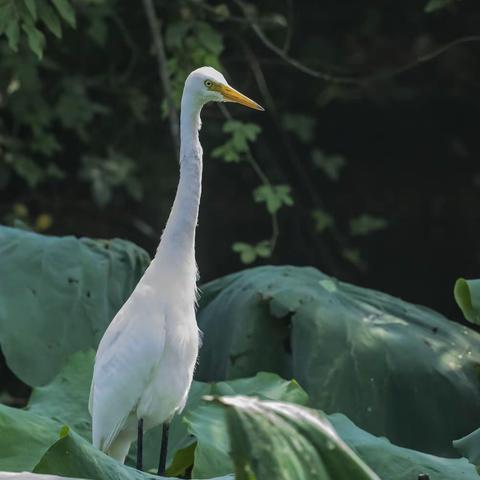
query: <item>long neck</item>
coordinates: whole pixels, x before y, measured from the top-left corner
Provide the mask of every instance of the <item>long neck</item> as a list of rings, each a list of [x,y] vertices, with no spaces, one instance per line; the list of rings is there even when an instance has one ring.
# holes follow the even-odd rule
[[[201,191],[202,167],[202,150],[199,139],[199,130],[201,126],[200,113],[202,105],[194,102],[192,98],[184,93],[182,99],[180,129],[181,138],[180,157],[180,178],[173,206],[164,231],[156,255],[162,255],[162,263],[167,263],[188,275],[192,275],[196,270],[194,246],[195,242],[195,232],[197,223]]]

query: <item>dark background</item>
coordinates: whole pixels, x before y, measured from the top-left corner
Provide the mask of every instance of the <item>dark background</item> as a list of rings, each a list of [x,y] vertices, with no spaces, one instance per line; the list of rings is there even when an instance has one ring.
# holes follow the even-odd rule
[[[260,125],[263,130],[251,145],[252,154],[273,185],[289,184],[294,204],[278,210],[279,238],[272,255],[252,263],[311,265],[339,278],[426,305],[460,322],[461,316],[454,303],[452,291],[457,277],[477,277],[480,269],[478,234],[480,195],[479,141],[480,38],[469,38],[479,33],[480,9],[474,0],[436,2],[438,9],[426,12],[427,1],[270,1],[255,3],[189,1],[154,1],[165,45],[171,95],[178,106],[183,79],[190,70],[208,63],[222,70],[232,85],[268,108],[264,114],[233,105],[227,109],[235,119]],[[57,39],[42,25],[47,42],[41,62],[22,39],[17,53],[10,50],[4,37],[0,41],[0,215],[4,223],[35,229],[46,234],[128,238],[153,254],[175,193],[178,167],[166,113],[165,90],[159,80],[150,29],[141,2],[102,1],[72,3],[77,17],[75,30],[64,23],[62,39]],[[204,148],[204,186],[197,238],[197,258],[203,282],[245,267],[231,245],[238,241],[254,244],[271,237],[271,219],[263,204],[255,203],[251,193],[260,183],[247,160],[232,164],[210,154],[229,137],[221,131],[225,118],[216,104],[205,108],[201,138]],[[312,150],[342,156],[346,162],[334,181],[312,162]],[[363,235],[352,235],[349,221],[366,214],[386,220],[386,226]],[[318,232],[311,213],[319,209],[330,214],[336,227]],[[284,117],[297,114],[293,123],[303,132],[302,120],[311,125],[311,135],[304,139]],[[327,81],[302,71],[295,62],[337,78]],[[262,39],[253,31],[256,24],[261,29]],[[62,174],[50,173],[53,164]],[[355,251],[353,261],[344,251]],[[59,148],[50,148],[53,139]]]

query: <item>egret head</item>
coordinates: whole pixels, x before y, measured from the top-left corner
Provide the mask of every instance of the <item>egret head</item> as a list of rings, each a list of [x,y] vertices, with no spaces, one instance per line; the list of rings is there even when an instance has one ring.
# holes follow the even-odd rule
[[[185,91],[198,100],[203,104],[211,101],[218,102],[235,102],[254,109],[264,111],[263,107],[228,85],[228,83],[223,75],[212,67],[202,67],[193,71],[188,77],[185,84]]]

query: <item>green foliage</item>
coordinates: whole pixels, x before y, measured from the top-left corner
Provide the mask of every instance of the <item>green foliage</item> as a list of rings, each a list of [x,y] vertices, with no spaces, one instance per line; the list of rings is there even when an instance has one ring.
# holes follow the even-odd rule
[[[256,188],[253,193],[254,199],[256,203],[265,203],[267,209],[270,214],[275,214],[283,205],[292,206],[294,202],[291,196],[291,187],[288,185],[263,185]]]
[[[351,235],[356,236],[364,236],[376,231],[383,230],[388,227],[388,222],[384,218],[368,214],[363,214],[359,216],[350,220],[350,231]]]
[[[141,183],[135,178],[136,164],[132,159],[118,152],[109,147],[106,158],[91,156],[84,156],[82,159],[83,166],[79,173],[80,177],[91,184],[92,194],[98,205],[102,207],[106,205],[112,200],[113,190],[119,187],[124,187],[130,196],[136,200],[140,200],[143,193]]]
[[[472,323],[480,324],[480,280],[466,280],[460,277],[456,282],[454,288],[454,297],[465,318]]]
[[[309,480],[314,478],[320,480],[333,480],[353,478],[360,480],[380,480],[378,476],[339,438],[324,414],[287,403],[268,402],[241,396],[212,398],[210,399],[224,408],[230,440],[232,458],[235,464],[236,480],[248,480],[252,478],[274,478],[280,480]]]
[[[29,232],[0,226],[0,263],[3,277],[8,278],[8,282],[3,282],[0,294],[0,341],[3,353],[10,368],[20,379],[31,385],[43,384],[53,378],[70,354],[78,350],[96,347],[106,327],[135,286],[149,262],[149,257],[144,251],[129,242],[117,239],[108,241],[44,236]],[[20,291],[22,301],[18,301]]]
[[[80,478],[95,478],[109,480],[142,480],[167,477],[156,477],[121,464],[117,461],[107,456],[92,446],[90,442],[84,439],[69,429],[65,427],[59,440],[52,445],[34,468],[35,473],[56,475]]]
[[[315,470],[315,478],[334,478],[338,480],[357,478],[403,480],[415,478],[422,472],[432,474],[439,480],[473,480],[477,475],[473,466],[464,459],[438,458],[396,446],[361,430],[344,416],[338,414],[326,417],[323,413],[306,408],[308,397],[295,381],[285,381],[270,373],[260,373],[254,377],[215,383],[193,382],[185,411],[172,422],[170,437],[169,475],[182,475],[193,467],[192,478],[233,479],[229,474],[237,469],[237,479],[250,470],[262,479],[270,475],[287,479],[310,478],[306,473]],[[93,368],[94,351],[75,353],[54,380],[44,387],[35,388],[26,411],[0,405],[0,446],[3,454],[0,458],[0,470],[34,472],[82,478],[135,479],[159,478],[122,465],[94,448],[90,442],[90,417],[87,410],[88,395]],[[151,472],[156,467],[160,432],[159,428],[148,431],[144,440],[146,469]],[[324,283],[324,288],[334,291],[335,284]],[[202,400],[207,395],[215,401],[206,403]]]
[[[312,268],[278,267],[261,267],[226,276],[203,287],[198,323],[205,336],[199,359],[198,379],[212,381],[250,376],[259,371],[273,371],[286,378],[296,378],[309,394],[313,405],[327,412],[342,412],[367,431],[385,436],[402,445],[437,454],[452,455],[451,441],[473,430],[479,423],[474,413],[480,408],[480,386],[477,368],[480,358],[480,334],[452,322],[436,312],[407,303],[382,293],[340,282]],[[455,405],[455,420],[442,422],[437,420]],[[435,408],[431,401],[431,392],[435,392]]]
[[[50,32],[54,34],[57,38],[61,38],[62,34],[60,17],[72,27],[76,27],[75,13],[71,5],[68,0],[2,0],[0,3],[0,36],[5,35],[8,40],[9,47],[16,53],[19,49],[19,45],[22,38],[21,31],[25,34],[28,45],[38,58],[42,59],[46,41],[44,33],[40,29],[38,23],[40,22],[44,24]]]
[[[456,0],[429,0],[424,9],[426,13],[431,13],[445,8],[448,6],[452,5],[455,1]]]
[[[344,157],[340,155],[333,155],[327,154],[315,148],[312,153],[312,159],[313,163],[317,168],[321,169],[328,178],[333,181],[338,181],[340,177],[340,173],[342,169],[346,166],[346,161]]]
[[[266,240],[260,242],[255,245],[248,244],[243,242],[238,242],[234,243],[232,247],[233,251],[239,254],[241,261],[245,264],[250,264],[256,261],[258,257],[262,258],[266,258],[270,257],[272,252],[271,245],[270,241]]]
[[[320,233],[332,228],[334,224],[333,216],[321,209],[316,209],[312,212],[312,216],[315,226],[315,230]]]
[[[214,29],[211,25],[199,18],[193,17],[188,9],[184,9],[181,13],[184,17],[168,23],[165,32],[165,42],[170,54],[168,62],[168,67],[171,77],[171,84],[173,96],[177,105],[179,106],[184,82],[190,71],[203,65],[208,65],[221,70],[220,55],[224,48],[222,35]],[[163,103],[163,111],[165,115],[167,111],[167,105],[165,100]]]
[[[130,469],[121,466],[96,450],[89,443],[91,436],[91,420],[88,411],[88,399],[94,361],[94,351],[78,352],[71,356],[62,370],[47,386],[34,388],[26,412],[4,407],[6,419],[19,412],[19,423],[12,435],[22,435],[22,418],[26,418],[28,428],[32,429],[31,423],[36,422],[39,438],[32,436],[32,445],[38,445],[27,450],[29,441],[22,443],[22,454],[14,452],[17,469],[34,469],[38,472],[93,478],[109,478],[116,474],[122,478],[133,473]],[[194,382],[182,417],[176,416],[171,425],[168,462],[172,467],[184,464],[178,475],[195,463],[195,472],[203,479],[217,474],[216,469],[203,454],[214,439],[207,433],[213,429],[213,424],[198,426],[195,420],[197,411],[201,406],[201,400],[204,395],[253,395],[272,400],[281,400],[306,405],[309,398],[295,381],[284,381],[274,374],[262,373],[250,378],[212,384]],[[148,470],[154,470],[158,461],[158,447],[161,437],[161,427],[148,431],[145,437],[144,464]],[[198,434],[198,444],[194,451],[190,447],[194,441],[192,434]],[[44,435],[44,425],[53,430],[51,435]],[[135,461],[135,449],[129,457],[131,466]],[[7,468],[8,464],[3,465],[0,460],[0,468]],[[214,443],[217,450],[219,438]],[[226,432],[222,418],[222,429]],[[7,425],[5,419],[0,425]],[[67,424],[68,430],[61,427]],[[14,423],[8,419],[9,425]],[[185,452],[190,452],[185,458]],[[65,451],[71,452],[66,456]]]
[[[22,410],[9,407],[0,404],[0,447],[2,454],[0,457],[0,471],[31,471],[40,460],[48,449],[59,437],[60,425],[53,420],[28,412]]]
[[[229,120],[224,123],[223,132],[231,135],[227,142],[220,146],[215,148],[212,152],[212,157],[217,158],[221,158],[226,162],[240,162],[249,150],[249,143],[254,142],[261,131],[261,128],[257,125],[253,123],[246,123],[235,120]]]
[[[302,114],[297,114],[287,113],[283,115],[282,120],[283,127],[288,131],[290,131],[294,133],[302,143],[308,143],[312,141],[314,137],[314,133],[316,122],[314,118],[310,116]]]
[[[372,468],[381,479],[396,480],[407,480],[421,478],[420,474],[426,474],[433,480],[475,480],[478,476],[475,467],[464,458],[442,458],[394,445],[388,439],[375,436],[359,428],[355,425],[345,416],[341,414],[335,414],[328,417],[335,431],[350,448]]]

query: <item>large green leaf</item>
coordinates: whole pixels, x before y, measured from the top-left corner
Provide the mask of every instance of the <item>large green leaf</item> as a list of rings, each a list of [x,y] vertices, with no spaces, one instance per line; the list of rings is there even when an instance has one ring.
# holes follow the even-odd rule
[[[17,472],[30,470],[34,467],[51,445],[58,441],[61,424],[47,418],[28,412],[3,405],[0,405],[0,470]]]
[[[277,448],[280,450],[285,438],[303,446],[304,439],[298,440],[296,432],[279,435],[276,414],[272,415],[268,403],[237,396],[230,399],[222,399],[222,403],[238,411],[247,410],[249,414],[227,427],[228,420],[225,416],[225,405],[220,405],[216,402],[201,405],[188,414],[187,419],[190,431],[198,438],[197,452],[201,447],[205,458],[197,458],[194,470],[199,478],[206,478],[210,473],[215,475],[231,471],[234,467],[229,454],[233,451],[233,457],[239,456],[248,462],[265,463],[261,468],[269,468],[277,462],[292,461],[290,453],[286,460],[275,453]],[[391,480],[416,480],[421,473],[428,474],[432,480],[478,480],[478,476],[474,467],[465,459],[453,459],[437,457],[391,444],[387,439],[374,436],[360,429],[341,413],[328,416],[328,420],[342,441],[376,473],[379,478]],[[278,404],[282,413],[286,411],[291,419],[301,418],[301,423],[312,414],[312,410],[296,405]],[[317,421],[303,428],[299,433],[307,439],[319,435]],[[321,423],[328,424],[322,413],[318,413]],[[236,438],[240,445],[237,451],[238,444],[232,443],[232,438]],[[289,452],[296,451],[288,446],[283,447]],[[341,473],[336,472],[335,478],[342,479]],[[296,475],[288,478],[302,478],[296,471]],[[308,446],[300,452],[308,451]],[[281,469],[289,469],[284,464]],[[353,475],[347,479],[358,478]],[[474,447],[474,442],[472,438],[471,447]],[[307,478],[321,478],[312,476]],[[200,465],[202,470],[197,470]]]
[[[339,437],[324,414],[293,404],[259,400],[251,397],[237,396],[235,397],[211,397],[212,400],[225,408],[228,431],[232,458],[235,464],[236,480],[273,478],[277,480],[381,480]]]
[[[460,278],[455,282],[454,293],[455,299],[465,318],[469,321],[476,324],[480,324],[480,279],[471,280],[467,280]]]
[[[479,466],[480,464],[480,427],[466,436],[456,440],[454,440],[453,444],[456,449],[473,464]]]
[[[341,414],[329,415],[329,419],[339,436],[377,473],[380,478],[388,480],[416,480],[421,473],[429,475],[431,480],[478,480],[479,478],[475,468],[465,458],[459,459],[443,458],[400,447],[392,444],[387,439],[374,436],[354,425],[348,418]]]
[[[286,378],[296,378],[309,394],[313,405],[329,413],[343,412],[364,430],[387,437],[397,444],[441,455],[453,456],[452,440],[467,434],[479,425],[477,413],[480,409],[480,383],[476,368],[480,361],[480,337],[476,332],[450,321],[443,316],[424,307],[413,305],[385,294],[340,282],[312,268],[280,267],[261,267],[230,275],[204,286],[198,320],[204,335],[204,344],[201,350],[197,378],[206,382],[250,376],[261,370],[273,371]],[[435,403],[431,400],[435,391]]]
[[[55,376],[72,352],[96,347],[106,327],[133,289],[149,262],[147,253],[129,242],[117,239],[109,241],[45,236],[30,232],[0,226],[0,345],[10,369],[22,380],[31,386],[45,384]]]
[[[159,478],[164,477],[156,477],[124,465],[113,459],[92,446],[91,444],[75,433],[66,428],[62,436],[45,454],[35,467],[34,473],[46,473],[74,477],[108,480],[137,480]]]
[[[166,478],[142,472],[128,466],[121,464],[92,446],[92,445],[74,432],[65,427],[60,439],[53,445],[49,449],[35,467],[33,472],[40,473],[47,473],[64,476],[75,476],[88,479],[115,480],[141,480]],[[232,480],[231,476],[228,475],[220,478],[210,480]]]
[[[207,478],[213,475],[222,475],[232,471],[232,465],[229,454],[229,442],[224,420],[223,412],[219,409],[213,410],[200,403],[200,398],[195,404],[191,404],[184,414],[188,432],[195,437],[197,444],[194,454],[194,467],[192,472],[193,476],[200,478]],[[248,395],[273,400],[279,400],[304,405],[308,404],[308,397],[295,381],[288,382],[271,373],[259,373],[255,377],[211,384],[208,393],[212,395],[223,396]]]
[[[189,455],[185,458],[185,450],[195,442],[194,433],[183,419],[201,404],[202,397],[207,394],[222,395],[253,395],[274,400],[280,400],[307,405],[308,397],[295,381],[286,381],[272,373],[260,373],[254,377],[213,384],[193,383],[183,414],[175,417],[170,428],[169,447],[167,464],[171,464],[176,459],[178,465],[182,463],[179,459],[183,456],[183,463],[187,467],[199,458],[194,475],[209,472],[207,476],[228,474],[231,470],[218,471],[208,466],[209,460],[202,457],[206,444],[202,443],[195,450],[195,458],[193,448],[186,451]],[[61,425],[66,425],[89,442],[91,438],[91,420],[88,410],[88,399],[94,361],[94,351],[74,353],[60,373],[48,385],[34,389],[27,407],[30,413],[58,421],[57,432]],[[146,432],[144,442],[144,466],[147,471],[155,471],[157,466],[161,441],[161,427]],[[130,465],[135,465],[136,451],[134,445],[127,460]],[[70,475],[69,471],[63,473]]]
[[[87,440],[91,441],[91,418],[88,411],[88,403],[95,353],[91,350],[87,352],[78,352],[72,355],[60,373],[47,386],[34,388],[27,407],[30,412],[57,420],[57,421],[70,427]]]

